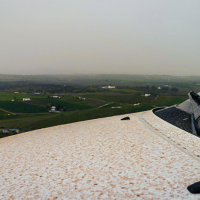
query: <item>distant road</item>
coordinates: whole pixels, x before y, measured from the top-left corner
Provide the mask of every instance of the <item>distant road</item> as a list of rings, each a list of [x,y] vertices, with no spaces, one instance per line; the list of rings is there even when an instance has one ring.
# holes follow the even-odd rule
[[[109,105],[114,103],[112,101],[111,103],[105,104],[99,107],[97,108],[99,108]]]
[[[8,113],[13,114],[17,114],[3,109],[1,107],[0,110],[1,110]]]
[[[106,101],[98,99],[90,98],[86,98],[89,99],[96,100],[104,102],[106,102]]]
[[[49,112],[43,113],[15,113],[5,110],[1,108],[0,109],[1,110],[8,113],[15,115],[16,114],[51,114]]]

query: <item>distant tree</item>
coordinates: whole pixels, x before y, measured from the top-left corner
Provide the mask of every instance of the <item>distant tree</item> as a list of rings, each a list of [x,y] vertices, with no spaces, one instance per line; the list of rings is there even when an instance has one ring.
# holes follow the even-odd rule
[[[170,91],[174,92],[178,92],[180,90],[178,88],[174,87],[170,89],[172,90]]]
[[[47,110],[51,109],[51,106],[53,106],[49,103],[45,105],[46,109],[49,109]]]
[[[59,104],[56,106],[57,110],[62,110],[63,108],[63,106]]]
[[[67,111],[67,107],[65,107],[64,106],[63,111]]]
[[[162,87],[162,90],[168,91],[169,89],[169,87],[165,86],[166,87]]]
[[[154,85],[153,84],[151,88],[154,90],[156,89],[156,86]]]

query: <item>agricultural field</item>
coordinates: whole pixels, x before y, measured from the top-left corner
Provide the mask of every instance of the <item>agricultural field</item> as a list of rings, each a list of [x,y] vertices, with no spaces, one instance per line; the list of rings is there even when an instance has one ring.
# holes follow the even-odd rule
[[[0,138],[14,134],[16,133],[4,134],[1,130],[8,128],[14,128],[19,129],[20,133],[33,130],[64,124],[110,116],[125,114],[143,111],[162,106],[170,106],[181,103],[188,98],[187,93],[192,86],[193,82],[190,81],[194,79],[200,83],[200,79],[196,78],[184,78],[186,82],[182,83],[182,79],[176,80],[176,85],[181,84],[175,92],[165,88],[162,90],[158,90],[157,87],[165,83],[171,77],[160,77],[154,76],[150,77],[142,76],[122,75],[121,77],[117,75],[99,75],[94,76],[70,76],[68,80],[66,76],[60,76],[52,77],[50,81],[48,76],[33,76],[31,80],[36,82],[30,82],[27,80],[31,77],[21,76],[11,76],[13,80],[7,80],[5,76],[5,81],[0,81]],[[116,89],[102,89],[101,85],[116,84]],[[56,106],[56,112],[49,112],[52,106]],[[31,101],[24,102],[22,98],[30,98]],[[151,97],[144,97],[145,93],[150,93]],[[151,81],[157,83],[157,85],[150,85]],[[52,98],[53,95],[57,95],[61,98]],[[41,77],[43,77],[45,81],[41,83]],[[196,85],[196,90],[200,89],[200,86]],[[70,86],[68,82],[74,82]],[[177,79],[173,77],[173,82]],[[183,87],[185,83],[187,87]],[[34,93],[40,93],[37,95]],[[77,80],[77,85],[75,84]]]
[[[117,93],[112,92],[90,94],[86,93],[80,94],[86,98],[85,100],[80,100],[78,96],[68,95],[64,95],[59,99],[54,99],[49,97],[49,95],[43,95],[39,96],[24,94],[19,94],[15,95],[17,101],[12,102],[13,94],[1,93],[0,100],[0,128],[18,128],[22,132],[34,130],[42,128],[64,124],[81,121],[98,118],[105,117],[122,114],[138,112],[151,109],[155,107],[162,106],[169,106],[183,102],[188,96],[159,96],[145,97],[137,92],[126,94]],[[48,110],[47,105],[53,105],[57,106],[59,105],[63,108],[68,108],[66,109],[60,110],[54,113],[49,113]],[[24,97],[31,97],[32,101],[28,102],[23,102],[21,99]],[[0,130],[0,137],[4,137],[9,135],[2,134]],[[120,106],[122,108],[112,108],[112,107]],[[137,106],[134,106],[135,103],[141,103]]]
[[[8,111],[12,113],[40,113],[48,111],[43,107],[44,106],[30,104],[26,102],[14,101],[15,102],[7,101],[0,101],[0,108],[4,110]]]

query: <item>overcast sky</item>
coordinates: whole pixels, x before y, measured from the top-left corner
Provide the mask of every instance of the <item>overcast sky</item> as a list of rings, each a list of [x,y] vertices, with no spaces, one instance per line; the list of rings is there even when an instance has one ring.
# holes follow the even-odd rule
[[[83,0],[0,0],[0,73],[13,74],[80,74],[84,73],[101,74],[111,73],[124,74],[158,74],[181,75],[200,75],[200,0]]]

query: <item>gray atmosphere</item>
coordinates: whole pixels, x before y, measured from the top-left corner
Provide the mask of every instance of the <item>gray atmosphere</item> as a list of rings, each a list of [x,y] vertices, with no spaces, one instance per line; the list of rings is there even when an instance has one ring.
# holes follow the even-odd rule
[[[0,37],[0,74],[84,74],[88,73],[97,74],[158,74],[181,75],[200,75],[199,65],[200,61],[199,51],[200,53],[200,0],[194,0],[113,0],[87,0],[83,1],[79,0],[19,0],[15,1],[0,0],[0,22],[1,26]]]

